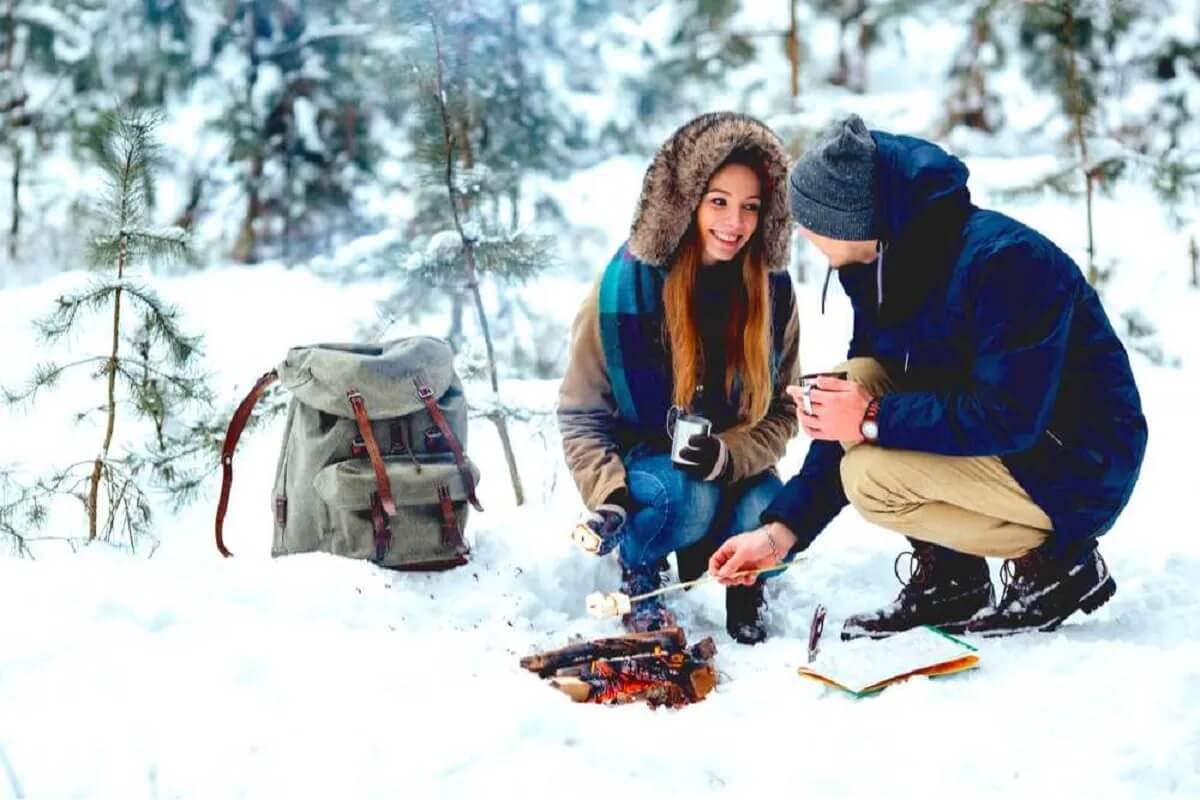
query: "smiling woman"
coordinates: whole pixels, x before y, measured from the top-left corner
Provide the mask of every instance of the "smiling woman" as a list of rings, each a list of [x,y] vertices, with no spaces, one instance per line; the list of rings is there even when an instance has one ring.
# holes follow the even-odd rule
[[[706,266],[733,259],[756,229],[761,203],[761,182],[754,168],[731,158],[709,181],[708,190],[696,212],[696,226],[702,245],[702,263]],[[748,159],[748,155],[740,155],[740,159]]]
[[[783,389],[797,374],[798,321],[790,279],[786,273],[792,232],[786,200],[787,159],[778,137],[759,121],[732,112],[703,115],[680,128],[662,147],[648,169],[629,241],[619,249],[576,317],[567,371],[560,390],[559,419],[567,461],[589,512],[600,554],[618,550],[626,595],[641,595],[660,586],[660,565],[671,552],[678,552],[681,579],[697,576],[712,551],[732,535],[759,527],[759,516],[781,485],[773,469],[797,427],[793,401]],[[756,643],[766,637],[759,616],[763,603],[761,584],[727,589],[727,629],[739,642]],[[674,622],[658,597],[635,605],[623,618],[631,630],[654,630]],[[678,458],[670,455],[676,418],[698,432],[677,443]]]

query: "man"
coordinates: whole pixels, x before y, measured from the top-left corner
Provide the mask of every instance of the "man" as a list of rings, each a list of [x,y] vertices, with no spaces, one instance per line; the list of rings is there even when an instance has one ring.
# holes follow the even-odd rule
[[[727,584],[748,581],[727,577],[738,571],[776,564],[784,554],[805,549],[848,502],[870,521],[907,536],[912,544],[911,577],[895,601],[880,610],[847,618],[841,638],[884,637],[923,624],[990,636],[1055,628],[1078,609],[1091,613],[1111,597],[1116,585],[1096,547],[1096,539],[1112,527],[1136,483],[1148,434],[1128,358],[1095,293],[1072,260],[1047,239],[1022,223],[970,204],[965,164],[928,141],[869,130],[853,114],[824,133],[795,165],[789,177],[789,204],[804,236],[826,256],[855,308],[846,381],[824,376],[810,395],[812,414],[798,410],[802,427],[813,440],[804,464],[761,517],[765,527],[730,538],[710,560],[709,569]],[[997,605],[985,558],[1004,557],[1005,592]]]

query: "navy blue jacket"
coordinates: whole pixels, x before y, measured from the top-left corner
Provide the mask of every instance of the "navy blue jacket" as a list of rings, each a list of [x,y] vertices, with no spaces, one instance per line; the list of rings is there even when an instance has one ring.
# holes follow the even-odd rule
[[[840,268],[837,275],[854,308],[854,331],[848,355],[878,358],[901,388],[880,401],[878,446],[956,456],[997,455],[1054,524],[1053,545],[1059,553],[1108,532],[1132,492],[1146,447],[1147,428],[1128,358],[1095,293],[1075,263],[1048,239],[1017,221],[970,204],[965,165],[929,141],[872,131],[876,143],[877,217],[886,249],[879,292],[875,263]],[[847,503],[840,481],[841,444],[814,440],[800,472],[788,482],[761,519],[786,523],[798,537],[798,549],[806,548]]]

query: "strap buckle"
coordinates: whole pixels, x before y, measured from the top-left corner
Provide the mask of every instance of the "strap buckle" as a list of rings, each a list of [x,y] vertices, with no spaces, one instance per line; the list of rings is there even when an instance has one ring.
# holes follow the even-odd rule
[[[434,391],[427,385],[418,383],[416,386],[417,394],[418,398],[422,400],[428,400],[434,398]]]

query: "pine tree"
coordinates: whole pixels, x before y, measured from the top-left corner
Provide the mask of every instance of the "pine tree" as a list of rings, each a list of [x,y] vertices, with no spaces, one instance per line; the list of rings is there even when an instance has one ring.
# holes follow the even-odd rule
[[[1160,96],[1150,111],[1145,122],[1135,129],[1141,136],[1132,146],[1147,154],[1153,163],[1152,186],[1169,211],[1171,222],[1180,228],[1188,221],[1183,211],[1200,199],[1200,149],[1196,144],[1194,133],[1200,111],[1200,97],[1196,91],[1200,78],[1200,41],[1185,41],[1172,34],[1145,62],[1145,76],[1155,81],[1160,90]]]
[[[711,87],[724,87],[725,81],[732,72],[751,63],[758,53],[756,36],[736,28],[733,23],[742,6],[740,0],[673,0],[674,25],[664,42],[644,41],[645,53],[634,56],[651,60],[647,68],[627,77],[624,90],[632,96],[632,113],[623,126],[623,138],[635,141],[645,149],[657,143],[658,132],[648,137],[644,129],[647,122],[690,115],[708,109]],[[649,10],[644,3],[631,10],[635,16],[641,16]]]
[[[977,0],[970,11],[967,35],[954,57],[949,75],[953,88],[946,101],[946,112],[939,131],[944,135],[958,126],[963,126],[991,134],[996,132],[1004,125],[1004,115],[1000,96],[989,87],[989,78],[1007,65],[1007,47],[996,29],[996,18],[1006,0]]]
[[[475,311],[492,397],[486,414],[499,431],[518,505],[525,499],[508,430],[509,411],[499,397],[499,361],[494,334],[496,317],[510,313],[515,304],[504,299],[505,287],[526,282],[552,264],[547,240],[522,230],[517,197],[524,169],[546,172],[564,167],[549,154],[533,152],[548,126],[561,132],[571,130],[570,118],[538,113],[535,105],[525,113],[512,113],[515,103],[528,106],[546,91],[519,62],[494,61],[491,73],[479,70],[478,56],[497,48],[496,30],[485,23],[507,18],[511,27],[516,6],[509,0],[501,0],[486,6],[427,1],[405,3],[407,29],[413,34],[410,75],[419,92],[419,112],[412,117],[415,155],[423,167],[413,228],[412,246],[403,264],[407,280],[398,297],[430,296],[431,292],[447,292],[466,301]],[[460,350],[466,341],[465,320],[458,318],[451,333]],[[490,311],[484,294],[493,297],[501,312]],[[521,88],[533,85],[534,91],[527,95]]]
[[[1121,147],[1106,121],[1107,106],[1121,94],[1128,65],[1120,54],[1130,31],[1142,18],[1153,19],[1156,2],[1135,3],[1128,0],[1097,0],[1088,4],[1071,0],[1031,0],[1024,5],[1019,29],[1021,46],[1027,51],[1027,73],[1034,86],[1053,86],[1069,128],[1064,140],[1070,151],[1070,162],[1063,168],[1047,176],[1028,189],[1035,191],[1049,190],[1065,196],[1083,196],[1085,203],[1086,245],[1086,274],[1090,284],[1099,285],[1107,275],[1097,257],[1094,215],[1095,196],[1098,191],[1111,191],[1137,154]],[[1097,140],[1106,139],[1106,150],[1097,150]]]
[[[931,4],[936,0],[812,0],[816,13],[833,17],[839,25],[837,64],[827,80],[832,84],[860,94],[868,90],[868,61],[871,50],[876,47],[889,28],[923,7]]]
[[[151,524],[150,487],[167,491],[178,505],[191,498],[208,466],[211,441],[194,435],[186,414],[209,405],[212,399],[204,377],[197,372],[200,340],[181,332],[177,311],[135,278],[139,267],[186,256],[188,243],[182,231],[154,229],[148,222],[153,203],[155,171],[162,167],[154,132],[159,118],[138,111],[110,115],[91,143],[90,149],[106,180],[106,192],[95,210],[99,228],[90,243],[89,258],[98,275],[89,285],[59,297],[52,312],[37,324],[44,343],[55,344],[74,334],[88,312],[103,312],[109,320],[107,352],[66,363],[42,363],[22,391],[4,391],[9,404],[34,402],[39,393],[55,388],[65,374],[87,369],[102,385],[100,402],[78,413],[78,422],[99,413],[105,423],[103,437],[95,460],[68,465],[24,495],[25,505],[42,503],[50,496],[67,494],[80,498],[87,514],[88,540],[119,541],[135,548]],[[139,427],[144,441],[133,439],[128,447],[118,447],[116,423],[127,415],[150,424]]]
[[[272,255],[291,259],[328,248],[341,239],[360,233],[365,215],[356,205],[356,187],[373,183],[373,170],[380,151],[370,132],[371,115],[381,109],[368,95],[381,72],[366,43],[372,29],[362,22],[366,15],[362,3],[337,0],[236,0],[227,4],[225,25],[212,44],[232,104],[217,125],[231,139],[230,160],[238,166],[245,208],[233,248],[234,259],[250,263]]]
[[[92,8],[87,2],[59,2],[52,5],[28,0],[1,0],[0,5],[0,149],[7,157],[9,172],[3,205],[8,204],[8,218],[3,232],[7,241],[5,252],[10,261],[16,262],[22,241],[27,235],[22,222],[32,216],[28,188],[40,156],[52,148],[55,134],[67,127],[68,117],[61,109],[61,97],[71,92],[63,89],[66,77],[89,53],[92,38],[80,19]]]

